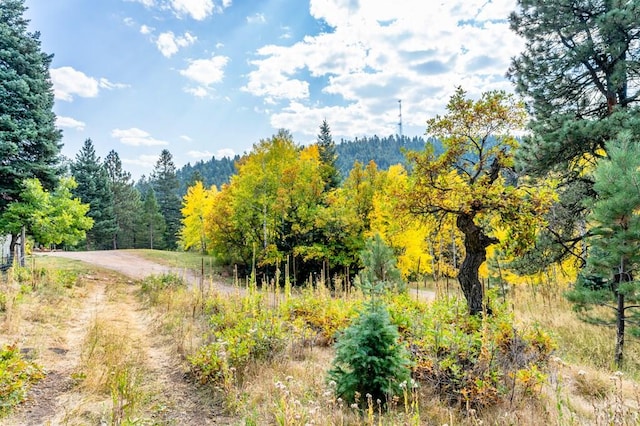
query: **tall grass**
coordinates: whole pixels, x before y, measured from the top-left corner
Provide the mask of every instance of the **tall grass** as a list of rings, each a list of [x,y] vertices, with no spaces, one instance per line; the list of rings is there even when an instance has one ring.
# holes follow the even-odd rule
[[[453,406],[427,386],[408,387],[405,396],[395,401],[392,409],[385,412],[376,401],[368,401],[364,410],[349,405],[338,399],[325,377],[335,353],[332,344],[335,333],[347,325],[362,302],[362,294],[358,292],[335,294],[324,284],[288,291],[266,283],[259,289],[249,283],[249,292],[223,296],[209,286],[205,292],[182,285],[166,286],[143,285],[142,295],[161,316],[164,331],[176,342],[176,351],[190,361],[197,374],[193,377],[212,384],[211,376],[202,375],[207,368],[220,368],[219,362],[229,362],[229,336],[219,331],[226,327],[238,334],[239,340],[232,340],[234,350],[243,347],[239,342],[252,339],[266,327],[287,332],[276,337],[282,340],[268,357],[248,356],[242,364],[227,364],[216,382],[218,401],[246,424],[400,425],[437,424],[508,424],[537,425],[541,422],[560,424],[636,424],[639,393],[635,385],[638,370],[637,342],[629,342],[626,367],[621,376],[611,369],[613,333],[579,321],[562,295],[562,289],[524,287],[510,290],[504,297],[509,310],[514,314],[516,330],[536,328],[548,331],[556,343],[553,360],[545,371],[522,373],[516,378],[520,386],[513,396],[489,407],[478,409]],[[427,315],[428,310],[415,300],[409,304],[402,302],[392,315],[395,323],[407,334],[421,315]],[[458,286],[437,283],[432,286],[440,298],[456,297]],[[242,320],[248,318],[255,327],[244,328]],[[416,299],[410,289],[408,299]]]

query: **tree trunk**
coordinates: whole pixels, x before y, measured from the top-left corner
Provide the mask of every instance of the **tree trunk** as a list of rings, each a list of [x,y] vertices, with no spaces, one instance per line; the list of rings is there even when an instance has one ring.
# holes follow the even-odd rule
[[[11,239],[9,247],[8,265],[13,266],[13,265],[15,258],[16,251],[16,247],[18,243],[18,234],[12,233],[11,235]]]
[[[457,215],[456,226],[464,234],[465,257],[459,269],[458,280],[468,305],[470,314],[474,315],[483,313],[483,300],[484,294],[482,285],[479,279],[479,268],[486,259],[486,248],[498,241],[485,235],[481,227],[477,226],[473,221],[475,214],[472,213],[468,214]]]
[[[622,283],[632,281],[632,277],[627,267],[627,262],[624,256],[622,255],[618,269],[618,274],[613,278],[616,284],[615,291],[617,300],[616,315],[616,336],[615,359],[615,363],[618,369],[622,368],[625,335],[625,302],[624,293],[619,290]]]
[[[19,262],[21,267],[25,267],[26,263],[25,264],[26,258],[26,230],[25,226],[22,226],[21,230],[20,243],[20,251]]]
[[[620,292],[617,292],[617,307],[616,312],[617,316],[616,320],[617,330],[616,340],[615,355],[615,363],[618,369],[622,368],[623,358],[624,345],[625,335],[624,337],[625,329],[625,307],[624,294]]]

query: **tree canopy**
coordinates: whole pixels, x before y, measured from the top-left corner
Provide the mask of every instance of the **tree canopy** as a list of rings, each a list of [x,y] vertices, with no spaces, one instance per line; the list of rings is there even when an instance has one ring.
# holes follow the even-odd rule
[[[67,244],[72,246],[82,241],[93,224],[93,219],[87,216],[90,207],[73,196],[72,191],[78,186],[73,178],[67,177],[60,179],[55,191],[48,192],[36,178],[24,180],[24,187],[20,194],[21,201],[11,203],[0,216],[0,228],[17,235],[24,225],[36,242],[45,246]]]
[[[408,210],[415,214],[444,220],[448,216],[454,216],[457,229],[464,235],[465,257],[460,267],[458,278],[472,315],[483,311],[483,288],[478,276],[479,269],[486,259],[486,248],[499,242],[494,230],[500,227],[510,228],[509,241],[524,243],[532,240],[536,230],[535,222],[539,214],[543,212],[547,204],[541,194],[518,187],[513,170],[513,157],[517,142],[512,133],[525,125],[525,113],[522,105],[511,95],[498,91],[484,93],[478,101],[471,100],[462,88],[458,88],[447,105],[447,114],[429,119],[427,123],[427,133],[441,141],[445,149],[443,154],[436,157],[433,148],[411,155],[414,162],[413,183],[406,197]]]
[[[530,134],[525,136],[518,152],[518,163],[526,173],[544,176],[550,172],[561,181],[559,187],[559,201],[549,214],[547,232],[541,234],[539,246],[545,251],[544,255],[531,257],[537,264],[555,262],[570,254],[584,264],[586,253],[581,241],[588,231],[584,221],[588,210],[580,200],[594,197],[593,182],[590,173],[599,159],[606,155],[607,141],[616,139],[621,131],[631,132],[637,138],[640,134],[640,116],[638,109],[640,98],[640,4],[636,1],[598,0],[591,1],[573,0],[562,0],[551,2],[544,0],[518,0],[518,10],[510,16],[511,28],[526,40],[525,51],[513,60],[509,73],[518,93],[524,97],[532,117],[529,126]]]
[[[100,158],[96,154],[92,139],[87,139],[71,164],[71,174],[79,185],[74,190],[74,195],[80,198],[82,202],[91,205],[88,214],[94,221],[94,227],[87,233],[86,244],[86,249],[112,249],[113,237],[117,230],[117,226],[113,203],[113,195],[111,191],[107,172]]]
[[[28,21],[23,17],[26,10],[24,0],[5,0],[0,3],[0,215],[12,202],[20,202],[25,180],[35,178],[39,180],[45,189],[52,190],[56,185],[59,172],[59,159],[61,132],[55,127],[55,116],[53,112],[54,97],[49,72],[52,57],[41,50],[40,36],[38,32],[32,33],[27,32]],[[10,249],[12,253],[17,242],[17,233],[12,231]]]

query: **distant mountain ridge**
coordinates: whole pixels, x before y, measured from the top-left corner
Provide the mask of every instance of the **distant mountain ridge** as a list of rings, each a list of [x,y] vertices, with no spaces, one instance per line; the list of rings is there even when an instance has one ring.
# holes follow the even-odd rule
[[[356,138],[352,140],[343,139],[335,144],[337,156],[336,165],[343,179],[349,174],[356,160],[365,165],[371,161],[375,162],[379,169],[384,170],[395,164],[406,164],[405,151],[421,151],[425,149],[426,141],[423,137],[412,137],[393,135],[382,137],[375,135],[371,137]],[[237,154],[234,158],[224,157],[220,159],[213,157],[209,160],[202,160],[193,164],[189,163],[177,170],[176,174],[180,182],[180,194],[185,194],[188,187],[199,179],[207,186],[215,185],[219,188],[224,184],[229,182],[231,176],[236,173],[235,164],[241,157]]]

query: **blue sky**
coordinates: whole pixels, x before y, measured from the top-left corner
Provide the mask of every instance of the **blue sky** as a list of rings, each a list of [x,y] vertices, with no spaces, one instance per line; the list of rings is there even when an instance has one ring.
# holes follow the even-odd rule
[[[43,51],[55,54],[50,70],[56,96],[55,109],[63,136],[63,154],[73,159],[86,138],[92,139],[101,158],[114,148],[135,179],[150,172],[162,149],[169,149],[178,168],[189,162],[249,152],[253,144],[272,135],[280,128],[289,128],[298,144],[312,143],[324,118],[328,121],[335,140],[374,135],[385,136],[398,133],[398,99],[402,100],[403,134],[411,136],[424,134],[426,120],[441,112],[457,85],[461,85],[472,97],[492,89],[514,90],[504,77],[512,57],[520,52],[524,43],[508,29],[507,16],[515,7],[515,0],[97,0],[26,0],[30,30],[40,31]]]

